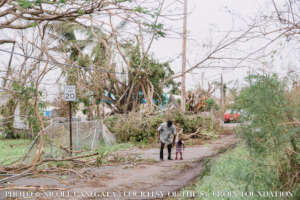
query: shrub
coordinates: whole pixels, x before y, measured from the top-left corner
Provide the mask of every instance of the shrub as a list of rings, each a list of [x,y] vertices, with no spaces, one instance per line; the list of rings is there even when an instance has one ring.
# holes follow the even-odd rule
[[[235,108],[243,111],[243,116],[242,120],[246,123],[238,131],[239,135],[244,139],[251,154],[252,159],[257,161],[260,168],[262,170],[268,171],[270,168],[275,169],[274,173],[283,188],[289,190],[293,189],[299,182],[300,178],[299,174],[300,166],[296,161],[296,158],[299,153],[300,143],[300,128],[294,122],[300,119],[299,103],[298,106],[292,104],[287,95],[289,92],[285,83],[279,79],[276,75],[252,75],[248,77],[249,86],[242,89],[239,95],[235,101]]]
[[[115,134],[119,142],[137,142],[152,143],[157,141],[157,129],[161,123],[167,120],[172,120],[177,128],[182,128],[184,133],[191,133],[196,131],[200,127],[209,130],[211,127],[211,119],[203,119],[199,116],[195,115],[185,115],[178,111],[174,111],[166,113],[161,113],[154,115],[144,115],[140,113],[130,113],[126,115],[115,115],[105,119],[105,123],[109,130]]]
[[[219,106],[218,106],[213,98],[209,98],[205,100],[205,108],[204,106],[203,111],[210,111],[212,109],[219,110]]]

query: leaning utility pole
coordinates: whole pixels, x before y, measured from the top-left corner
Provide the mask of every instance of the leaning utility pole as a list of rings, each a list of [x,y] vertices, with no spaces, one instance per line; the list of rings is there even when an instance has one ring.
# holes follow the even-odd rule
[[[181,91],[181,108],[182,112],[185,112],[186,96],[185,80],[186,62],[186,55],[187,37],[187,0],[184,0],[184,13],[183,30],[183,35],[182,52],[182,74]]]

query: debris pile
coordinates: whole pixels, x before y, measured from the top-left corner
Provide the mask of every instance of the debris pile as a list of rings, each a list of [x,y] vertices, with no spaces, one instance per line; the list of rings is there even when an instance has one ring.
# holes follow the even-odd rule
[[[198,113],[204,111],[207,103],[207,99],[211,98],[212,95],[215,90],[215,88],[213,88],[209,83],[209,86],[207,90],[203,90],[205,89],[199,87],[199,88],[193,91],[189,91],[187,94],[187,98],[186,102],[188,106],[188,111],[192,112],[193,113]]]

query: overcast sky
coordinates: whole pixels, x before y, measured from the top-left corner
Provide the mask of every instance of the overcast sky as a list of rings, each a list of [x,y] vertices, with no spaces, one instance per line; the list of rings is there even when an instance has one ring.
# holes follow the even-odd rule
[[[188,0],[188,32],[189,38],[187,46],[187,57],[188,61],[187,68],[192,65],[198,62],[202,51],[205,51],[201,45],[210,39],[217,40],[221,38],[211,38],[212,33],[215,31],[227,31],[233,29],[245,28],[242,18],[248,19],[255,16],[260,12],[271,9],[271,0],[212,0],[208,1]],[[220,74],[223,73],[224,79],[228,82],[232,80],[242,80],[247,73],[248,69],[243,68],[232,70],[220,70],[214,68],[210,69],[195,70],[192,74],[187,74],[187,89],[192,89],[197,85],[202,83],[202,74],[204,71],[204,84],[210,81],[220,80]],[[156,57],[162,60],[170,60],[177,56],[177,59],[172,64],[173,69],[177,72],[180,72],[181,68],[181,59],[180,55],[182,50],[182,39],[165,38],[167,39],[160,39],[154,43],[152,50]],[[168,22],[177,30],[181,30],[182,21],[177,21],[173,23]]]
[[[188,33],[187,56],[187,68],[199,62],[205,50],[202,45],[212,40],[216,42],[220,39],[220,35],[225,34],[225,32],[232,29],[236,30],[245,28],[245,24],[242,19],[248,19],[255,16],[260,12],[264,12],[270,10],[272,7],[271,0],[211,0],[207,1],[193,0],[188,0]],[[205,88],[208,82],[220,80],[220,75],[222,72],[225,82],[228,82],[237,80],[241,82],[248,72],[248,68],[240,68],[233,70],[222,70],[213,68],[211,69],[202,69],[196,70],[189,74],[187,74],[187,89],[191,89],[203,82]],[[151,49],[152,52],[155,57],[162,61],[173,60],[171,65],[175,72],[180,72],[181,66],[182,40],[179,35],[167,35],[167,37],[155,41]],[[270,65],[269,71],[279,72],[282,70],[282,66],[290,66],[286,68],[293,68],[300,61],[294,59],[298,57],[297,51],[291,50],[291,48],[287,48],[276,61],[276,67]],[[44,88],[46,88],[50,99],[53,99],[49,96],[55,96],[58,87],[53,85],[55,81],[54,77],[58,76],[54,71],[54,75],[46,78]],[[182,31],[182,20],[175,21],[164,21],[167,28],[171,28],[173,31],[180,32]],[[183,12],[183,5],[178,4],[174,9],[174,12]],[[0,53],[0,57],[7,61],[9,56],[7,53]],[[262,65],[258,65],[250,67],[254,69],[262,68]],[[250,45],[256,46],[257,44],[254,43]],[[168,6],[168,1],[174,1],[172,0],[166,0]],[[10,49],[10,46],[5,49]],[[7,66],[6,63],[2,66]]]

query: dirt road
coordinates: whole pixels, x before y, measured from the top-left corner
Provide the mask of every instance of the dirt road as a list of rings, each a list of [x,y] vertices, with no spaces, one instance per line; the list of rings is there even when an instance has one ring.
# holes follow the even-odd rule
[[[187,147],[184,152],[184,160],[159,161],[159,149],[157,148],[142,150],[134,148],[134,149],[124,151],[118,156],[137,156],[142,161],[134,164],[123,164],[115,166],[107,166],[91,168],[83,168],[77,171],[88,178],[78,178],[78,176],[69,176],[64,179],[65,184],[53,178],[41,177],[25,177],[9,184],[16,186],[32,186],[64,188],[64,196],[70,195],[76,197],[68,199],[88,199],[87,196],[94,197],[89,199],[148,199],[166,197],[168,192],[177,191],[190,183],[202,173],[201,161],[205,158],[212,157],[236,144],[239,140],[233,135],[224,135],[219,138],[207,144],[197,146]],[[0,191],[0,199],[5,199],[6,193]],[[56,196],[55,198],[31,198],[34,199],[60,199]],[[128,193],[120,193],[125,190]],[[167,153],[165,149],[165,158]],[[48,176],[55,176],[55,174],[50,175]],[[172,151],[173,157],[175,157]]]

